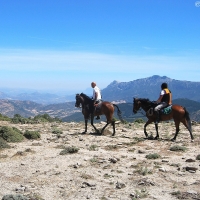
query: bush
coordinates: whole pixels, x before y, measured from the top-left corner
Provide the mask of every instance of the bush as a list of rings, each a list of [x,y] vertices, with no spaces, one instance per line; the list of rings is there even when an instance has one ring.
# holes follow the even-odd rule
[[[146,155],[146,158],[149,159],[155,159],[160,158],[160,155],[156,153],[152,154],[150,154]]]
[[[9,146],[6,141],[2,138],[0,136],[0,149],[6,148],[10,148],[10,144]]]
[[[11,121],[11,119],[9,117],[5,116],[0,113],[0,121]]]
[[[37,131],[30,131],[26,130],[24,134],[24,138],[25,137],[28,139],[37,139],[41,137],[39,132]]]
[[[30,123],[31,120],[23,117],[21,115],[17,114],[15,114],[13,118],[11,120],[12,123],[17,124],[19,123],[23,124]]]
[[[0,126],[0,137],[4,139],[5,141],[10,142],[19,142],[23,141],[24,137],[21,132],[21,131],[16,128],[14,128],[6,126],[2,126],[1,128]]]
[[[13,118],[12,117],[11,122],[16,124],[18,123],[25,124],[29,123],[34,124],[40,122],[61,122],[63,121],[58,118],[57,117],[53,118],[48,115],[49,114],[38,115],[33,118],[29,117],[30,118],[25,118],[18,114],[15,114]]]
[[[76,153],[80,150],[79,149],[78,147],[71,146],[73,147],[67,147],[63,150],[60,152],[60,156],[61,155],[69,154]]]
[[[171,147],[170,146],[170,151],[182,151],[184,152],[188,149],[185,147],[176,145]]]
[[[56,128],[53,130],[52,131],[53,134],[57,134],[58,135],[63,134],[63,131],[59,129]]]
[[[33,118],[34,121],[45,122],[61,122],[63,121],[58,118],[57,117],[53,118],[51,117],[47,114],[42,114],[44,115],[38,115]]]
[[[200,153],[198,156],[197,154],[196,160],[200,160]]]
[[[20,194],[13,195],[9,194],[11,195],[4,195],[2,199],[3,200],[28,200],[28,198],[24,196],[23,196]]]

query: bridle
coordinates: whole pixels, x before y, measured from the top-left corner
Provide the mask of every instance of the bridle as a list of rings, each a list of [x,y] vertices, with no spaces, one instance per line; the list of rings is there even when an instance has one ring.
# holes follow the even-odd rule
[[[148,111],[152,106],[150,105],[143,105],[143,109],[140,105],[140,107],[137,111],[134,107],[133,111],[136,115],[136,113],[140,113],[145,116]],[[138,105],[138,101],[134,99],[133,104],[137,103]],[[145,114],[141,111],[144,110],[145,112]],[[138,111],[139,111],[140,112],[138,112]]]
[[[82,108],[83,101],[84,101],[82,97],[78,94],[76,96],[76,100],[75,107]]]

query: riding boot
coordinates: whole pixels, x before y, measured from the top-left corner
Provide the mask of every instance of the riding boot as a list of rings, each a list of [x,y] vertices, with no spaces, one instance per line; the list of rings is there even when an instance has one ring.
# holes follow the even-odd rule
[[[160,114],[159,110],[154,112],[157,114],[156,115],[156,122],[154,123],[158,124],[160,120]]]

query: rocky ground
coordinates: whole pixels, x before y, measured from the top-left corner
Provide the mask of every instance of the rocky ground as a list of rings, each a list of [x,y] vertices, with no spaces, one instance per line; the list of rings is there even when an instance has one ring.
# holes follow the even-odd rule
[[[159,124],[160,140],[144,140],[143,123],[116,124],[116,135],[112,137],[112,127],[108,127],[102,136],[94,134],[94,131],[89,124],[88,134],[82,134],[84,127],[84,123],[54,123],[32,124],[11,124],[1,121],[0,126],[10,126],[15,127],[24,132],[26,130],[38,130],[41,135],[41,139],[37,140],[30,140],[26,139],[22,142],[18,143],[10,143],[12,148],[0,150],[0,200],[4,195],[11,194],[20,194],[35,200],[82,200],[86,199],[111,200],[156,199],[160,200],[187,199],[200,199],[200,124],[193,124],[193,132],[195,139],[192,143],[188,131],[181,125],[181,129],[176,142],[170,141],[175,131],[175,127],[173,122]],[[154,124],[147,127],[149,134],[155,135]],[[100,128],[104,125],[104,121],[95,125]],[[60,130],[61,134],[51,133],[55,129]]]

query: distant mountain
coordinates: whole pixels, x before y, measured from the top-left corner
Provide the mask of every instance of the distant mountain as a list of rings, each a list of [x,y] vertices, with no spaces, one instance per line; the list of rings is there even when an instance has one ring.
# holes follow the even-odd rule
[[[158,98],[160,91],[160,87],[163,82],[167,82],[170,90],[171,90],[173,95],[173,99],[185,98],[200,102],[200,97],[199,93],[200,89],[200,82],[182,81],[173,79],[163,76],[154,75],[154,76],[139,79],[128,82],[122,82],[114,81],[107,86],[106,88],[102,89],[103,100],[119,102],[125,102],[130,103],[133,101],[133,97],[141,97],[148,98],[151,100],[155,100]],[[33,101],[40,104],[54,104],[75,101],[75,94],[71,95],[68,95],[63,92],[54,94],[55,93],[45,93],[39,92],[32,90],[19,90],[15,89],[11,90],[2,88],[0,91],[0,99],[18,100],[25,101]],[[79,93],[83,92],[91,97],[92,94],[92,88],[88,88],[85,90]]]
[[[163,82],[166,82],[173,95],[173,99],[184,98],[185,98],[200,102],[200,97],[199,93],[200,89],[200,82],[182,81],[169,78],[165,76],[161,76],[155,75],[154,76],[146,78],[138,79],[133,81],[127,82],[122,82],[114,81],[110,84],[104,89],[102,91],[102,95],[104,100],[113,101],[118,101],[123,100],[127,102],[131,102],[133,101],[133,97],[144,98],[148,98],[151,100],[156,100],[158,99],[161,88],[160,87]]]
[[[173,96],[173,102],[185,106],[189,111],[191,115],[193,120],[200,121],[200,97],[199,93],[200,89],[200,82],[182,81],[169,78],[165,76],[159,76],[155,75],[147,78],[138,79],[133,81],[127,82],[122,82],[114,81],[107,86],[102,92],[103,99],[112,102],[120,102],[120,106],[124,116],[127,120],[131,121],[135,118],[140,117],[144,117],[140,114],[134,116],[132,112],[132,107],[133,97],[144,98],[148,98],[151,100],[157,100],[161,89],[160,87],[163,82],[168,83],[169,88],[172,92]],[[75,108],[74,104],[75,99],[75,95],[59,95],[48,93],[40,93],[36,91],[19,93],[17,90],[10,90],[7,94],[5,89],[3,92],[0,92],[0,113],[12,117],[16,114],[19,114],[24,117],[29,117],[37,115],[46,113],[53,117],[57,117],[66,121],[83,121],[83,117],[81,113],[80,114],[81,109]],[[91,92],[91,88],[87,88],[86,92]]]
[[[84,118],[81,112],[81,109],[75,107],[75,102],[70,102],[55,104],[46,105],[40,104],[30,101],[8,100],[0,100],[0,113],[9,117],[13,117],[15,114],[19,114],[24,117],[28,118],[29,117],[33,117],[40,114],[48,114],[52,117],[57,117],[63,121],[75,121],[77,122],[84,121]],[[199,121],[200,121],[200,102],[192,101],[194,100],[184,99],[175,99],[172,104],[177,104],[181,105],[186,108],[189,112],[192,120]],[[132,122],[136,119],[139,118],[147,119],[146,118],[143,111],[142,112],[138,112],[138,114],[133,114],[133,103],[122,103],[117,105],[119,106],[119,107],[122,112],[122,117],[123,115],[124,120]],[[116,113],[114,113],[114,117],[118,120],[118,117]],[[101,120],[106,120],[104,115],[103,117],[102,115]]]
[[[76,112],[80,112],[81,111],[75,108],[75,103],[73,102],[69,102],[57,104],[46,105],[40,104],[30,101],[9,100],[3,100],[5,99],[1,100],[0,101],[0,113],[9,117],[13,117],[15,114],[19,114],[24,117],[32,117],[41,114],[48,114],[53,117],[57,117],[61,119]]]
[[[28,93],[26,92],[17,94],[15,93],[11,94],[13,93],[8,94],[4,92],[0,92],[0,99],[18,100],[23,101],[32,101],[41,104],[43,104],[48,105],[46,104],[60,103],[72,101],[74,101],[75,97],[75,95],[66,95],[62,96],[54,94],[48,93],[42,93],[38,92]]]

